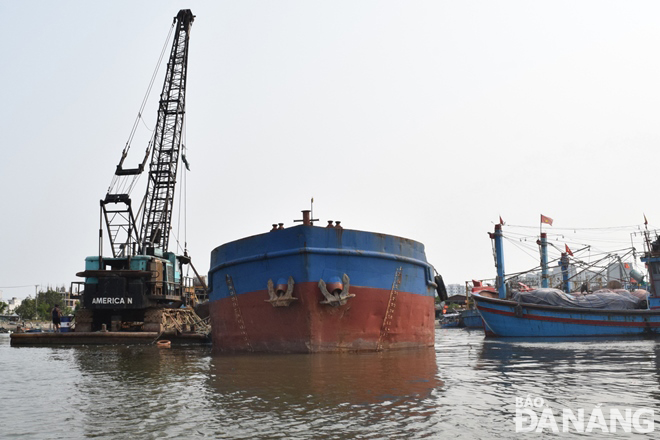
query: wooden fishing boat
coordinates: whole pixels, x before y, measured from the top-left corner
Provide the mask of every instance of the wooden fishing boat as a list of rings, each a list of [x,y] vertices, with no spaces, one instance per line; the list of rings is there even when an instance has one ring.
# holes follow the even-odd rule
[[[507,296],[504,273],[504,262],[502,254],[502,228],[498,223],[491,237],[495,242],[498,275],[496,285],[498,292],[497,298],[487,293],[474,292],[473,297],[485,324],[485,331],[488,336],[511,337],[561,337],[660,334],[660,256],[660,237],[651,242],[650,233],[646,233],[646,249],[640,260],[648,265],[651,289],[644,299],[636,304],[638,308],[625,308],[607,303],[601,308],[584,306],[584,302],[576,295],[567,295],[568,299],[560,305],[533,303],[521,295]],[[562,264],[567,265],[566,255],[562,254]]]
[[[459,326],[470,328],[483,328],[483,321],[477,309],[468,309],[460,312],[459,321]]]
[[[460,313],[449,313],[442,315],[438,321],[439,328],[458,328],[460,323]]]

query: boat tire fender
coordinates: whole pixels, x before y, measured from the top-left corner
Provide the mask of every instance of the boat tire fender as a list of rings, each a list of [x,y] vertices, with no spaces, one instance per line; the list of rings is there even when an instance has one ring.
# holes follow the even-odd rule
[[[437,286],[436,289],[440,301],[444,301],[448,299],[448,295],[445,284],[441,275],[437,274],[434,278],[434,280]]]
[[[514,309],[515,316],[519,318],[522,318],[523,316],[523,308],[521,304],[517,304]]]

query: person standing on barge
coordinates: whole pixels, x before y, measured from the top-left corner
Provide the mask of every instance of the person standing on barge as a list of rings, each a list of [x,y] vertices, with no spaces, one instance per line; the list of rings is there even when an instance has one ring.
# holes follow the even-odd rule
[[[55,332],[59,332],[60,330],[61,316],[61,311],[58,304],[56,304],[52,310],[51,315],[52,313],[52,320]]]

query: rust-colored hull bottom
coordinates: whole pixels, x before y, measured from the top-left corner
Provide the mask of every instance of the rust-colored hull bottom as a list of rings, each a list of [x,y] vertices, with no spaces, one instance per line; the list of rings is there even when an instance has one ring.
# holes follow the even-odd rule
[[[157,332],[67,332],[63,333],[47,332],[39,332],[37,333],[12,333],[10,336],[10,344],[13,346],[39,346],[62,345],[110,345],[119,344],[123,345],[134,344],[152,344],[160,337],[171,341],[175,343],[204,344],[209,342],[206,336],[193,333],[167,336],[163,336]]]
[[[355,286],[351,286],[350,292],[356,295],[344,305],[334,307],[320,303],[323,298],[316,283],[308,282],[296,285],[293,296],[299,299],[286,307],[274,307],[266,301],[269,297],[266,290],[256,291],[211,302],[210,307],[213,347],[214,351],[295,352],[301,353],[349,351],[368,351],[424,347],[433,346],[435,337],[434,297],[402,292],[397,293],[393,304],[388,307],[391,295],[389,290]],[[384,325],[388,309],[391,315],[390,326]]]

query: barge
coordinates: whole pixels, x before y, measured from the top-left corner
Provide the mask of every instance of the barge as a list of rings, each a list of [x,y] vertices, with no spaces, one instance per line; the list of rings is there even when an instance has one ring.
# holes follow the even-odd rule
[[[303,211],[302,225],[285,228],[274,224],[272,231],[223,244],[212,251],[209,275],[209,307],[214,351],[301,353],[348,351],[374,351],[433,346],[435,337],[434,299],[437,286],[433,266],[427,262],[423,244],[401,237],[343,228],[339,222],[322,227],[314,226],[309,211]]]

